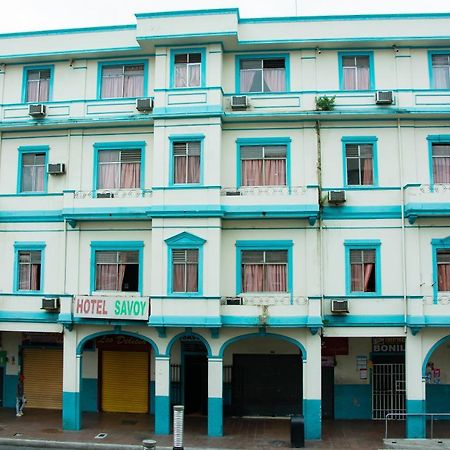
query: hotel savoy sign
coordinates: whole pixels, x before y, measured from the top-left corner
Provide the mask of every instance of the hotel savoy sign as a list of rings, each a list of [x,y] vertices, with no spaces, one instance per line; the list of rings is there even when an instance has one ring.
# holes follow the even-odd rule
[[[85,318],[113,319],[126,320],[147,320],[149,315],[149,305],[150,301],[148,297],[128,297],[102,296],[74,296],[73,313],[74,317]]]

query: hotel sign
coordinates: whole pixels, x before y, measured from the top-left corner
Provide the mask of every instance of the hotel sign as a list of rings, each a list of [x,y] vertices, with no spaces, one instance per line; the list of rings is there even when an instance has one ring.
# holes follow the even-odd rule
[[[78,296],[74,297],[73,312],[74,317],[85,318],[107,319],[130,320],[148,320],[149,315],[150,301],[148,297],[128,297],[102,296]]]

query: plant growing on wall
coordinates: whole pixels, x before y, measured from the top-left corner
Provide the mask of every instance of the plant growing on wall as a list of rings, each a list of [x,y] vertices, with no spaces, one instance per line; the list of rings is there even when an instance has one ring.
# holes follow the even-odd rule
[[[334,109],[335,101],[336,96],[329,97],[325,95],[325,96],[316,97],[315,101],[316,105],[316,110],[321,111],[330,111]]]

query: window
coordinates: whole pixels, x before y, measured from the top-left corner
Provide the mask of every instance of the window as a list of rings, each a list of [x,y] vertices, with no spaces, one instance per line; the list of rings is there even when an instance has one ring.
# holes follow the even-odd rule
[[[192,53],[179,53],[174,55],[175,79],[174,87],[180,87],[184,88],[191,87],[201,87],[201,76],[202,52],[194,52]]]
[[[347,178],[347,185],[374,185],[373,168],[373,144],[351,144],[347,143],[345,147],[346,156]]]
[[[172,262],[173,266],[172,269],[173,273],[172,282],[172,292],[177,293],[193,293],[198,292],[198,249],[172,249]]]
[[[50,100],[51,77],[52,73],[52,67],[46,67],[44,68],[25,68],[26,83],[25,86],[25,102],[46,102]]]
[[[173,160],[174,158],[173,167],[174,172],[173,175],[173,180],[174,184],[181,184],[200,183],[200,159],[201,141],[193,141],[191,142],[173,142]]]
[[[48,147],[19,147],[19,165],[18,188],[18,193],[39,193],[46,192],[47,188],[47,174],[46,167],[47,163]]]
[[[438,287],[438,291],[443,291],[450,292],[450,249],[437,249],[437,265]]]
[[[137,63],[129,63],[125,64],[115,63],[111,64],[107,63],[100,63],[99,68],[101,72],[101,78],[99,98],[120,98],[141,97],[146,95],[146,85],[147,64],[142,61]]]
[[[433,183],[450,183],[450,142],[448,143],[432,143],[432,161]]]
[[[41,242],[17,242],[14,244],[15,252],[15,259],[16,263],[14,287],[16,292],[39,292],[43,290],[43,254],[45,247],[45,243]]]
[[[287,91],[287,82],[286,78],[287,70],[287,57],[257,58],[237,57],[237,62],[239,69],[239,84],[241,93],[262,92],[283,92]]]
[[[450,89],[450,54],[431,54],[431,64],[432,88],[437,89]]]
[[[373,89],[372,69],[373,71],[372,53],[367,54],[340,54],[341,74],[340,72],[341,80],[341,90],[368,90]]]

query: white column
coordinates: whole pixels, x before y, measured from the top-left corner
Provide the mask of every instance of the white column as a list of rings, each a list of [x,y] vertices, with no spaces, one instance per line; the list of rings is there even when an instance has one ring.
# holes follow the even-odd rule
[[[223,359],[221,358],[210,357],[208,360],[208,436],[215,437],[223,435]]]
[[[155,359],[155,434],[170,434],[170,357],[166,356],[156,356]]]

